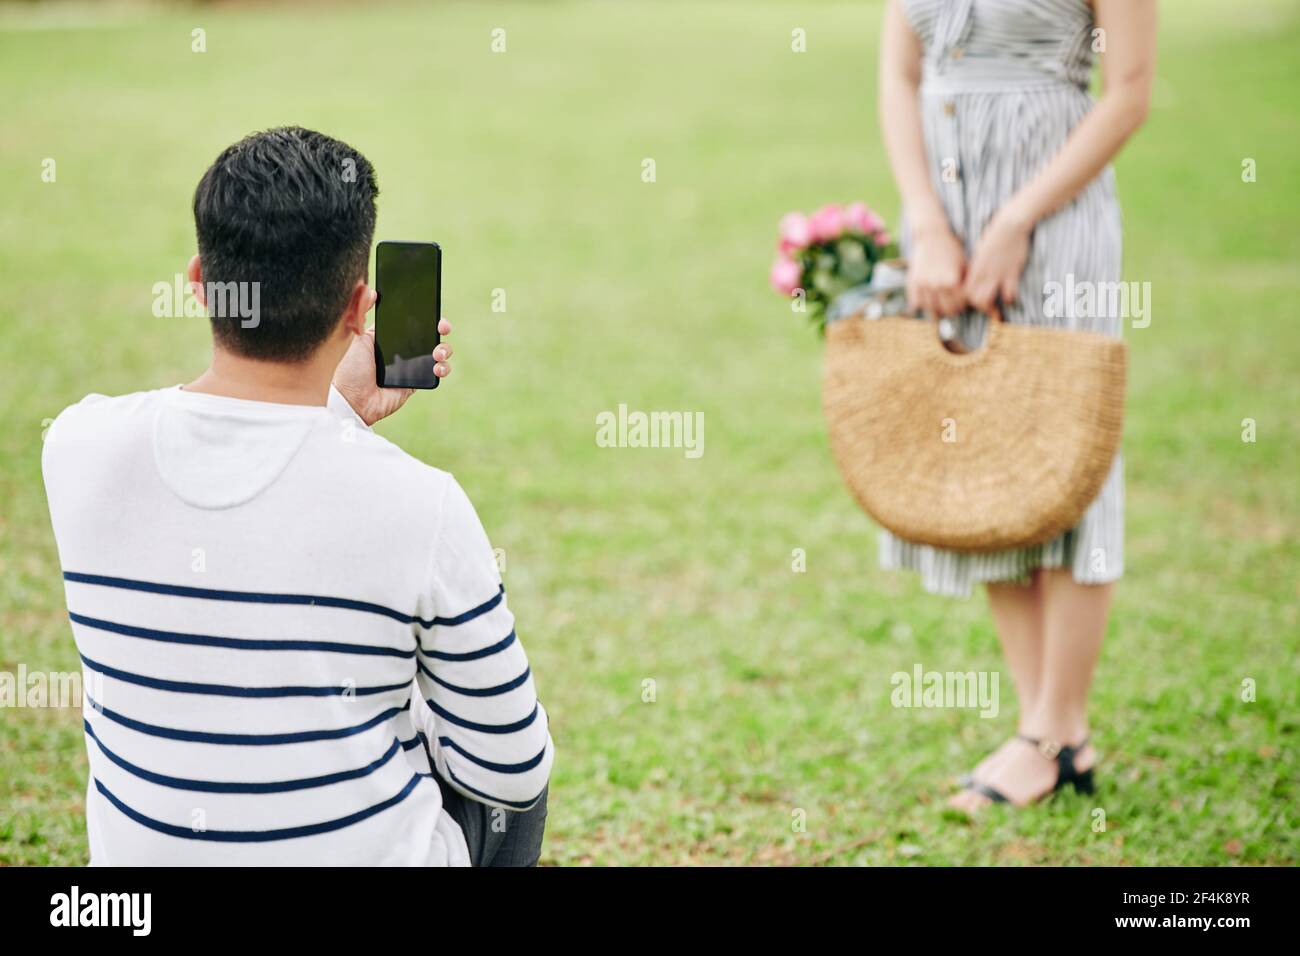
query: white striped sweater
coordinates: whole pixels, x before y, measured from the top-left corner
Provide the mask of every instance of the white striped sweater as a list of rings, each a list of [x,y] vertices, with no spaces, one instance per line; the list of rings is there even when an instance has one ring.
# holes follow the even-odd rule
[[[243,401],[173,388],[113,398],[91,396],[62,413],[48,432],[42,461],[47,493],[86,690],[85,729],[90,770],[86,815],[93,864],[467,865],[464,837],[443,809],[433,771],[475,800],[516,810],[538,799],[549,775],[554,749],[487,538],[467,496],[451,475],[421,463],[365,427],[333,389],[328,408]]]

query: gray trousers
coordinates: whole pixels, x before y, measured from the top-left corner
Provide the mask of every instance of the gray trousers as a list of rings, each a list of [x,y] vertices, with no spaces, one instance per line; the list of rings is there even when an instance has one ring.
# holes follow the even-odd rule
[[[548,786],[534,806],[524,811],[501,810],[467,798],[433,773],[442,793],[444,808],[461,829],[469,849],[472,867],[531,867],[536,865],[540,856],[547,813]]]

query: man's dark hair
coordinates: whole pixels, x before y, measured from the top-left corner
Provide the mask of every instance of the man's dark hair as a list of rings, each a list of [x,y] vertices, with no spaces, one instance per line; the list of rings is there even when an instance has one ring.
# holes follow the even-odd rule
[[[308,358],[336,327],[356,282],[365,278],[376,218],[377,185],[372,165],[357,150],[324,134],[296,127],[282,127],[253,134],[224,150],[202,177],[195,192],[193,206],[204,286],[211,290],[214,283],[259,283],[257,321],[244,321],[239,314],[208,304],[215,339],[226,349],[251,358],[292,362]]]

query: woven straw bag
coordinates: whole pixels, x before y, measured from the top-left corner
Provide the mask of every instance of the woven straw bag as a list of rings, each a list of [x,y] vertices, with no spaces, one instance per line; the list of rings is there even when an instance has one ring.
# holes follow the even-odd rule
[[[905,540],[958,551],[981,552],[1027,547],[1045,542],[1075,526],[1101,489],[1119,445],[1122,427],[1127,351],[1123,341],[1094,333],[1007,324],[995,315],[981,348],[963,355],[949,351],[940,340],[935,322],[912,318],[842,319],[827,326],[822,404],[833,452],[846,482],[864,509],[880,524]]]

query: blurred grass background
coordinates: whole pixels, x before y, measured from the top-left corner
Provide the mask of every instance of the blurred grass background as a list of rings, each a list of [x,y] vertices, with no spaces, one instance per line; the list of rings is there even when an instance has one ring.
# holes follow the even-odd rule
[[[927,597],[912,578],[876,570],[874,530],[843,490],[827,449],[819,412],[819,340],[764,284],[781,213],[862,197],[896,220],[897,203],[876,126],[874,77],[881,3],[736,2],[144,6],[105,4],[0,6],[0,416],[0,670],[59,671],[77,668],[39,473],[42,423],[88,392],[122,393],[189,380],[206,364],[206,322],[152,317],[152,285],[180,273],[194,247],[189,201],[200,174],[223,147],[253,130],[289,123],[317,128],[354,144],[376,164],[381,190],[378,238],[434,238],[445,247],[444,311],[455,321],[455,373],[448,387],[417,399],[380,430],[417,455],[458,475],[507,560],[505,577],[559,748],[545,861],[555,863],[1285,864],[1298,860],[1297,480],[1300,254],[1297,110],[1300,4],[1287,0],[1165,2],[1154,114],[1117,163],[1126,226],[1125,278],[1152,283],[1152,325],[1130,333],[1128,568],[1095,684],[1094,737],[1102,755],[1100,793],[965,822],[942,812],[945,784],[1015,728],[1008,673],[997,721],[967,711],[895,710],[888,701],[894,671],[1002,669],[984,602]],[[0,710],[0,864],[83,863],[86,762],[77,710]],[[624,402],[634,409],[704,411],[706,454],[596,447],[595,416]],[[507,52],[490,52],[492,29],[506,29]],[[790,52],[794,28],[807,30],[807,53]],[[1242,442],[1242,419],[1257,420],[1258,442]],[[41,182],[43,159],[57,160],[57,182]],[[193,29],[206,30],[206,53],[190,52]],[[491,312],[493,289],[506,289],[507,312]],[[792,573],[792,549],[806,551],[807,573]],[[1257,161],[1258,182],[1241,181],[1244,158]],[[1240,701],[1245,678],[1258,682],[1256,702]],[[644,158],[656,160],[656,182],[641,182]]]

